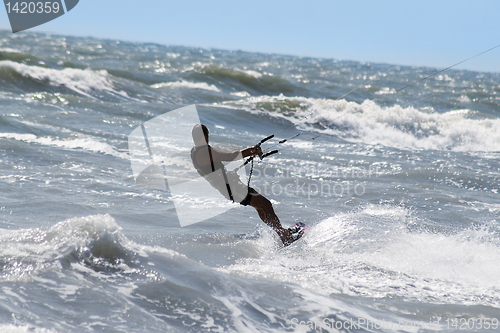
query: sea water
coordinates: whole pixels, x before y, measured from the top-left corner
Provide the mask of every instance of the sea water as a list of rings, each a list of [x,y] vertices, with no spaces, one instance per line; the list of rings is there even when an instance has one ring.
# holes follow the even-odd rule
[[[452,69],[400,90],[439,69],[183,47],[3,31],[0,37],[0,332],[446,332],[468,331],[493,332],[500,330],[500,198],[500,74]],[[255,162],[250,185],[271,200],[284,227],[302,221],[313,227],[305,239],[281,250],[274,233],[261,221],[253,208],[232,204],[225,213],[181,229],[171,192],[137,187],[129,160],[128,137],[137,126],[170,111],[195,103],[202,122],[208,126],[212,145],[226,152],[254,145],[272,133],[277,136],[262,145],[264,152],[279,148],[280,152]],[[196,192],[175,199],[196,201]]]

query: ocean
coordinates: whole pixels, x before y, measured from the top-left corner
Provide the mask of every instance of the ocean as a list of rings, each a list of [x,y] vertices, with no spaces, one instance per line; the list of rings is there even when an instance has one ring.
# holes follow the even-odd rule
[[[0,32],[0,332],[421,332],[500,332],[500,304],[500,74],[451,69],[414,84],[439,69],[176,46],[21,32]],[[225,201],[226,211],[182,228],[175,203],[189,202],[202,211],[212,208],[197,200],[196,191],[176,196],[171,191],[137,186],[131,164],[128,138],[134,129],[155,118],[189,105],[195,105],[201,121],[210,129],[211,145],[226,152],[252,146],[273,133],[275,137],[261,145],[266,153],[276,149],[280,152],[255,162],[250,184],[271,201],[284,227],[303,221],[312,227],[303,240],[281,249],[274,234],[261,220],[254,209]],[[166,132],[164,145],[175,145]]]

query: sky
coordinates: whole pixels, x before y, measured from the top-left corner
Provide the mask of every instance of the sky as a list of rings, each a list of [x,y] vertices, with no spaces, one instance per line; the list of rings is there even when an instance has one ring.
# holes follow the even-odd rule
[[[181,1],[157,0],[80,0],[75,8],[63,16],[27,31],[79,36],[87,36],[136,42],[151,42],[166,45],[176,45],[282,54],[356,61],[445,68],[500,44],[500,0],[421,0],[417,1],[399,0],[351,0],[347,1],[325,0],[296,1],[292,0],[212,1],[185,0]],[[500,47],[455,68],[493,72],[500,72]],[[11,30],[5,9],[0,10],[0,29]]]

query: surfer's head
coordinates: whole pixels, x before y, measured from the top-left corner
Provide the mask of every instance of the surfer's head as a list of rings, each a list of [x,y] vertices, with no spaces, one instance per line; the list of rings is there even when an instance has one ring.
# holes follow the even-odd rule
[[[200,146],[207,145],[209,140],[209,132],[208,128],[204,125],[200,124],[198,124],[194,126],[192,130],[192,134],[193,140],[196,146]]]

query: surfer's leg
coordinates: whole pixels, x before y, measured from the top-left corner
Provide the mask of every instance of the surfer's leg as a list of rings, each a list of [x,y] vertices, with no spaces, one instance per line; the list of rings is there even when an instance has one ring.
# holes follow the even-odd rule
[[[262,221],[276,231],[278,235],[284,243],[287,243],[291,237],[290,230],[282,227],[278,217],[275,213],[272,205],[270,201],[266,198],[257,192],[252,194],[249,204],[256,209]]]

